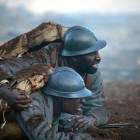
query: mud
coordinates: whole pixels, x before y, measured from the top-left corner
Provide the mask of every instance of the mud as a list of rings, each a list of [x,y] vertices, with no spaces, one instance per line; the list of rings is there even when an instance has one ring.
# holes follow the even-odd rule
[[[42,115],[40,114],[35,116],[34,116],[27,120],[25,123],[28,127],[28,128],[32,133],[32,130],[36,129],[44,120],[44,117],[42,113]],[[45,124],[49,126],[49,123]]]
[[[48,103],[48,98],[47,98],[42,94],[44,96],[45,102],[45,103],[48,107],[49,109],[50,107]]]
[[[108,123],[108,124],[123,123],[129,123],[134,125],[140,125],[140,82],[126,82],[108,81],[104,81],[104,91],[107,105],[110,110],[111,114],[111,117]],[[117,140],[140,140],[140,128],[139,128],[136,126],[133,128],[112,128],[104,129],[104,131],[108,133],[110,137],[110,139]]]

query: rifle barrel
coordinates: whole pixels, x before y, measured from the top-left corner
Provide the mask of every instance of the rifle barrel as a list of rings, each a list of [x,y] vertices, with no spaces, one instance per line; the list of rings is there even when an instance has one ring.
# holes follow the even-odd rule
[[[133,127],[137,128],[140,127],[140,125],[132,125],[128,123],[124,123],[122,124],[111,124],[103,126],[99,126],[98,128],[118,128],[129,127]]]

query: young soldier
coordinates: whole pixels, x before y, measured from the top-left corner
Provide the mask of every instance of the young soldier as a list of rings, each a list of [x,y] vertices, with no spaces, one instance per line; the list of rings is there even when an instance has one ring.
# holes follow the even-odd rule
[[[81,128],[75,135],[73,132],[66,133],[62,132],[58,132],[58,126],[62,116],[61,115],[62,112],[72,114],[71,116],[81,111],[84,101],[85,103],[84,97],[87,97],[92,95],[91,91],[85,88],[85,86],[84,82],[82,78],[77,72],[70,68],[66,67],[61,67],[56,70],[50,75],[48,83],[41,91],[44,94],[38,94],[37,92],[30,94],[30,97],[33,98],[32,103],[33,107],[29,108],[25,111],[17,111],[16,113],[16,117],[18,121],[19,124],[27,136],[30,140],[46,140],[46,139],[50,140],[54,139],[55,140],[68,140],[72,139],[75,140],[79,140],[84,139],[93,140],[93,138],[89,135],[91,134],[82,133],[80,133],[86,131],[86,127],[85,126],[82,130]]]

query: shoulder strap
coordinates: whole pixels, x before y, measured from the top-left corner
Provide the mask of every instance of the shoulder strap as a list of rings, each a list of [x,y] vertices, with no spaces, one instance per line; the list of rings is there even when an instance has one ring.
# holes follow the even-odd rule
[[[57,56],[57,52],[61,51],[63,46],[61,45],[63,44],[57,44],[55,48],[51,51],[50,58],[50,62],[52,67],[55,68]]]
[[[86,83],[86,88],[90,90],[92,81],[92,74],[87,74]]]
[[[61,45],[57,45],[51,52],[50,59],[52,68],[53,67],[55,67],[56,63],[57,51],[62,49],[62,46]],[[57,35],[57,39],[61,39],[62,29],[62,25],[58,24],[57,27],[58,32]]]

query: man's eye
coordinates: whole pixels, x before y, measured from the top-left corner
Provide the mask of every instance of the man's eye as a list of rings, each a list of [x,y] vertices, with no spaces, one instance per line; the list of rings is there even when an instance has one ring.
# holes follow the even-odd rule
[[[96,55],[95,54],[95,52],[91,53],[90,52],[90,56]]]
[[[92,56],[97,54],[97,50],[96,52],[93,52],[88,55]]]

